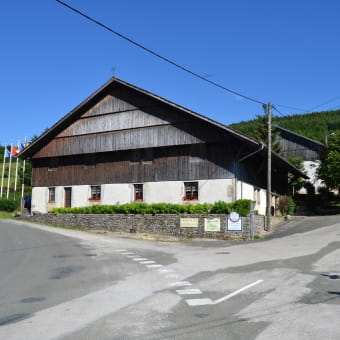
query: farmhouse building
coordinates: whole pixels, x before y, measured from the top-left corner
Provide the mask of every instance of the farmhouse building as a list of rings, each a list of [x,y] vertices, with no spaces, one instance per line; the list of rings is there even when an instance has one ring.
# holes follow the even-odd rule
[[[257,210],[264,215],[266,204],[266,147],[260,142],[228,127],[117,78],[111,79],[33,142],[20,154],[21,158],[30,159],[33,168],[32,183],[32,211],[45,213],[55,207],[70,207],[87,206],[95,204],[118,204],[143,201],[149,203],[164,202],[184,204],[234,200],[244,198],[255,201]],[[291,165],[282,157],[273,152],[272,159],[272,192],[279,195],[287,193],[288,172],[301,176],[299,171]]]
[[[289,130],[276,125],[273,126],[276,132],[279,132],[278,139],[282,149],[282,154],[287,160],[290,157],[296,157],[301,158],[303,162],[304,170],[309,179],[309,182],[313,184],[316,189],[317,189],[323,186],[321,181],[317,177],[317,170],[320,164],[320,162],[326,150],[326,146],[319,142]],[[303,188],[299,193],[304,193],[307,191]]]

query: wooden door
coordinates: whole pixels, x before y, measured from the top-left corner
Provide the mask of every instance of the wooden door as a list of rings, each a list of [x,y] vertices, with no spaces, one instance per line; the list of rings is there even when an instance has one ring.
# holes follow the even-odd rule
[[[65,195],[64,196],[64,207],[71,207],[72,197],[72,188],[70,187],[65,187],[64,190]]]

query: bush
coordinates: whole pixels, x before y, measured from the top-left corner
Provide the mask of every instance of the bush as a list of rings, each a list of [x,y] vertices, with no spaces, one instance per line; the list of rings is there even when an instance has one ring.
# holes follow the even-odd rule
[[[19,205],[19,201],[10,199],[2,198],[0,198],[0,210],[10,212],[12,212],[18,209],[20,204]]]
[[[197,204],[188,204],[188,205],[164,203],[147,204],[142,202],[138,203],[130,203],[119,205],[95,205],[88,207],[64,208],[53,208],[52,213],[57,214],[62,213],[85,214],[118,214],[116,213],[125,214],[181,214],[185,213],[190,214],[229,214],[232,210],[236,210],[243,216],[249,215],[251,200],[239,200],[231,203],[220,201],[211,204],[207,203]]]
[[[292,197],[288,196],[281,196],[278,204],[278,208],[281,213],[281,215],[294,215],[295,209],[295,203]]]
[[[233,210],[237,211],[240,215],[245,216],[249,215],[251,206],[251,200],[245,199],[241,199],[232,203]]]

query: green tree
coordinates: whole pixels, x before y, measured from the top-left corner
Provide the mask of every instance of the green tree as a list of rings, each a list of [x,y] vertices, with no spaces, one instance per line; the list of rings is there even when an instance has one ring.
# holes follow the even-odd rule
[[[321,161],[320,166],[318,170],[318,175],[319,179],[323,180],[327,187],[332,188],[340,188],[340,131],[329,136],[329,140],[326,153],[324,157]]]
[[[254,133],[255,138],[259,140],[267,145],[268,143],[268,134],[267,117],[265,116],[257,115],[257,118],[255,126]],[[279,132],[272,132],[272,150],[277,153],[281,155],[282,150],[281,146],[278,140]]]
[[[294,196],[296,191],[298,191],[303,187],[305,180],[301,177],[295,176],[289,173],[288,175],[288,179],[289,187],[290,194]],[[292,156],[288,158],[288,160],[291,164],[302,172],[304,172],[303,159],[300,157],[296,157]]]

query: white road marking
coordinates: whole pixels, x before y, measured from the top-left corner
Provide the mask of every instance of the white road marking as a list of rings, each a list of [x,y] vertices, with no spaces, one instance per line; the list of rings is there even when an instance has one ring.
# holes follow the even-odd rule
[[[186,281],[176,281],[178,282],[171,283],[170,286],[173,287],[178,287],[191,286],[192,284],[190,282]]]
[[[134,258],[131,260],[136,261],[142,261],[149,260],[147,258],[143,258],[139,257],[137,258],[138,257]]]
[[[163,268],[164,269],[159,269],[159,272],[164,273],[172,273],[175,271],[171,269],[167,269]]]
[[[159,268],[163,266],[160,264],[151,264],[146,266],[149,268]]]
[[[246,286],[241,288],[234,292],[214,301],[208,298],[204,299],[187,299],[186,302],[189,306],[197,306],[210,305],[214,305],[227,300],[236,295],[258,284],[263,282],[265,280],[258,280]]]
[[[151,261],[147,260],[149,261],[142,261],[139,263],[146,264],[152,264],[157,263],[155,261]]]
[[[136,253],[130,252],[121,252],[121,254],[126,255],[133,255]]]
[[[127,255],[128,258],[136,258],[136,255]]]
[[[165,277],[169,279],[178,279],[180,276],[178,274],[174,273],[168,273],[170,274],[166,274]]]
[[[118,249],[114,251],[118,252],[125,252],[128,250],[124,249]]]
[[[214,301],[208,298],[204,298],[202,299],[187,299],[186,302],[189,306],[197,306],[210,305],[214,304]]]
[[[219,299],[214,301],[214,304],[217,304],[231,298],[232,297],[258,284],[263,282],[265,280],[258,280],[246,286],[241,288],[234,292]]]
[[[180,295],[187,295],[202,294],[202,291],[199,289],[185,289],[181,290],[176,290],[176,292]]]

